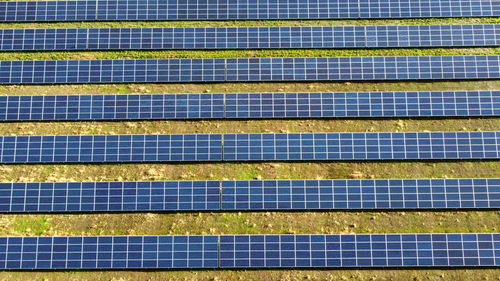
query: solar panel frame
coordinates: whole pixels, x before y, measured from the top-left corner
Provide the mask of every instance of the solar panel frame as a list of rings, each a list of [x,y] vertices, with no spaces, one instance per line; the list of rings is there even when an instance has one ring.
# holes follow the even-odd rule
[[[0,269],[7,270],[20,270],[33,269],[42,270],[65,269],[123,269],[186,268],[216,268],[218,264],[218,236],[187,236],[178,235],[174,236],[83,236],[61,237],[0,237]]]
[[[0,96],[0,121],[97,120],[201,119],[240,119],[303,118],[379,118],[402,117],[437,117],[494,116],[500,115],[500,91],[448,91],[446,92],[374,92],[290,93],[186,94],[97,95],[46,95],[24,96]]]
[[[490,178],[463,179],[392,179],[362,180],[284,180],[162,181],[122,182],[56,182],[0,183],[0,212],[6,213],[95,212],[181,211],[288,210],[378,210],[395,209],[406,210],[429,209],[500,209],[500,179]]]
[[[295,27],[223,27],[169,28],[69,28],[47,29],[0,29],[0,51],[17,51],[92,50],[190,49],[265,49],[304,48],[388,48],[417,47],[451,47],[496,46],[500,45],[500,24],[476,25],[428,25],[394,26],[317,26]]]
[[[139,83],[214,82],[254,82],[277,81],[306,81],[409,80],[452,80],[495,79],[500,78],[500,55],[488,56],[418,56],[396,57],[357,57],[281,58],[238,58],[216,59],[151,59],[129,60],[67,60],[9,61],[0,61],[0,84],[69,84],[92,83]]]
[[[221,235],[220,240],[220,268],[304,268],[337,267],[455,267],[499,266],[497,246],[500,242],[500,234],[493,233],[471,234],[460,234],[352,234],[330,235]]]
[[[345,161],[360,160],[403,160],[488,159],[496,159],[500,157],[500,132],[398,132],[394,133],[319,133],[265,134],[224,134],[224,161],[324,161],[341,160]]]
[[[47,21],[99,21],[176,20],[255,20],[278,19],[353,19],[376,18],[417,18],[440,17],[488,17],[500,15],[500,8],[491,1],[485,0],[470,1],[466,0],[457,0],[453,1],[445,0],[411,0],[403,2],[396,0],[370,0],[356,1],[322,0],[318,1],[242,0],[235,1],[223,0],[213,0],[209,1],[197,0],[180,1],[176,0],[167,1],[153,0],[108,0],[104,1],[88,0],[78,1],[12,1],[0,3],[0,22]]]

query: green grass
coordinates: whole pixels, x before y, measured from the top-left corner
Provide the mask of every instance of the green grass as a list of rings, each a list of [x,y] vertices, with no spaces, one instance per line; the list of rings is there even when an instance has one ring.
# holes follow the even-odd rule
[[[22,235],[40,235],[44,234],[48,229],[49,231],[49,224],[47,220],[48,219],[42,218],[35,219],[31,218],[17,218],[14,222],[13,227],[16,232]]]

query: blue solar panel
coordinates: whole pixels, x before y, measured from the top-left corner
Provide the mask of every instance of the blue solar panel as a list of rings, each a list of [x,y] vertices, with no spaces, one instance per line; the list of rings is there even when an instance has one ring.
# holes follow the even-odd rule
[[[197,135],[107,135],[41,136],[6,136],[0,137],[1,150],[0,155],[2,163],[41,163],[64,162],[125,162],[184,161],[222,161],[222,135],[216,135],[199,134]]]
[[[0,183],[0,212],[28,212],[104,212],[127,211],[168,211],[265,210],[361,209],[365,210],[386,209],[477,209],[500,208],[500,179],[397,179],[384,180],[263,180],[241,181],[173,181],[123,182],[80,182],[42,183]]]
[[[500,208],[500,179],[398,179],[384,180],[276,180],[254,181],[223,181],[221,205],[223,210],[286,210],[309,209],[423,209],[470,208]]]
[[[398,47],[496,46],[500,45],[500,25],[490,24],[486,25],[439,25],[387,26],[332,26],[296,27],[272,27],[170,28],[94,28],[88,29],[82,28],[60,29],[0,29],[0,50],[5,51],[38,50],[99,50],[144,49],[254,49],[277,48],[375,48]]]
[[[0,211],[5,212],[55,212],[132,211],[170,211],[205,210],[220,210],[220,181],[155,181],[153,182],[78,182],[56,183],[0,183]]]
[[[224,94],[173,94],[163,95],[157,94],[153,95],[145,94],[137,95],[69,95],[47,96],[0,96],[0,120],[7,121],[52,120],[98,120],[143,119],[199,119],[224,118],[225,114],[224,99]],[[479,99],[485,100],[479,96],[474,96],[474,100]]]
[[[500,91],[483,91],[481,92],[386,92],[332,93],[261,93],[239,94],[227,94],[225,100],[226,118],[325,118],[340,117],[344,118],[365,117],[428,117],[451,116],[475,116],[500,115]],[[15,101],[11,109],[12,113],[11,119],[18,118]],[[2,105],[2,100],[0,96],[0,105]],[[2,114],[0,108],[0,119]]]
[[[500,253],[497,249],[500,244],[500,234],[471,234],[387,234],[303,235],[224,235],[220,237],[220,259],[219,264],[220,268],[275,267],[396,267],[467,266],[500,266]]]
[[[218,236],[93,236],[81,237],[75,237],[0,237],[0,269],[101,269],[112,268],[116,269],[137,268],[216,268],[218,264]]]
[[[0,121],[65,120],[116,120],[139,119],[167,119],[278,118],[329,118],[340,117],[344,118],[367,117],[431,117],[454,116],[500,116],[500,91],[451,91],[449,92],[405,92],[297,93],[186,94],[148,95],[68,95],[46,96],[0,96]]]
[[[409,133],[303,133],[281,134],[224,134],[224,161],[292,161],[315,160],[400,160],[423,159],[496,159],[500,157],[500,132],[413,132]]]
[[[422,234],[352,234],[330,235],[240,235],[202,236],[112,236],[38,237],[0,237],[0,269],[14,270],[19,269],[129,269],[180,268],[243,268],[254,267],[258,268],[329,267],[459,267],[463,266],[480,267],[492,267],[500,265],[500,255],[498,248],[500,241],[500,233],[483,233],[431,234]]]
[[[124,20],[225,20],[248,19],[326,19],[349,18],[400,18],[445,17],[477,17],[500,16],[500,7],[490,0],[409,0],[405,1],[395,0],[349,0],[345,1],[335,0],[224,0],[169,0],[165,1],[157,0],[107,0],[103,1],[91,0],[81,1],[18,1],[0,2],[0,21],[69,21]]]
[[[193,59],[152,59],[130,60],[67,60],[49,61],[0,61],[0,84],[45,84],[106,83],[181,82],[207,82],[282,81],[329,81],[362,80],[427,80],[444,79],[448,80],[461,79],[491,79],[500,78],[500,56],[420,56],[416,57],[352,57],[268,58]]]
[[[51,163],[74,162],[125,162],[186,161],[291,161],[314,160],[371,160],[462,159],[500,159],[500,132],[413,132],[409,133],[313,133],[267,134],[157,135],[115,135],[101,136],[97,135],[71,136],[0,136],[0,163]]]

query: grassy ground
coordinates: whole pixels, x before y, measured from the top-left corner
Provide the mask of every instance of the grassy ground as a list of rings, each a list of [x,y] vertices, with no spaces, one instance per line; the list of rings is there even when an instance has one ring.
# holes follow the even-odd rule
[[[192,234],[295,233],[392,233],[427,232],[499,232],[500,211],[472,211],[464,212],[292,212],[204,213],[141,213],[50,215],[0,215],[0,235],[100,235],[123,234],[131,235]],[[415,162],[332,162],[328,163],[308,162],[299,163],[197,164],[29,165],[0,165],[0,181],[82,181],[204,179],[373,178],[393,178],[500,177],[500,161]],[[0,135],[83,134],[231,133],[278,132],[452,131],[499,130],[500,118],[470,119],[336,120],[296,120],[204,121],[78,122],[0,123]],[[0,280],[446,280],[499,280],[499,270],[434,270],[267,270],[237,271],[142,271],[0,272]],[[29,86],[0,86],[0,95],[47,94],[91,94],[235,92],[338,91],[449,90],[483,90],[500,89],[500,81],[466,81],[468,82],[354,83],[235,83],[197,84],[140,84]],[[209,51],[62,52],[21,52],[0,54],[0,59],[50,59],[216,57],[305,56],[451,55],[468,54],[500,54],[500,48],[465,48],[436,49],[305,50]],[[176,22],[99,23],[99,27],[179,26],[338,25],[437,24],[500,23],[500,19],[379,20],[352,21]],[[64,23],[28,24],[0,24],[0,28],[85,27],[96,27],[96,23]]]

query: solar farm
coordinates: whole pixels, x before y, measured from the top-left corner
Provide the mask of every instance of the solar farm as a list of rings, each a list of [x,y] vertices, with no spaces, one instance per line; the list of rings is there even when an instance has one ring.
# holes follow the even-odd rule
[[[500,251],[500,2],[488,0],[55,0],[1,1],[0,6],[0,280],[461,280],[497,280],[499,275]]]

